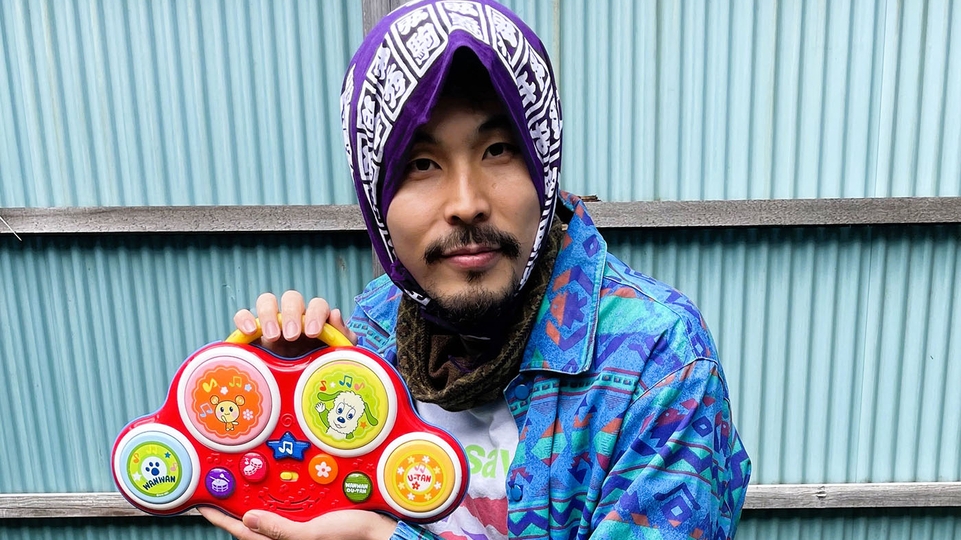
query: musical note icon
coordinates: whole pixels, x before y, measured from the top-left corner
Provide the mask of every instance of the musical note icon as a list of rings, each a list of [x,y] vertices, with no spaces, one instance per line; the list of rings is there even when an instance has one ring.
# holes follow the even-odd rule
[[[139,452],[135,452],[133,455],[133,459],[132,460],[135,464],[140,462]]]
[[[205,392],[209,392],[218,385],[216,379],[212,378],[207,382],[202,382],[202,386]]]
[[[341,386],[347,386],[348,388],[352,387],[352,376],[350,375],[344,375],[343,379],[337,383]]]
[[[319,391],[324,392],[326,392],[327,389],[326,380],[321,380],[318,386]]]
[[[237,388],[243,385],[241,377],[235,375],[229,385],[232,388]]]
[[[212,408],[207,402],[201,404],[200,409],[199,418],[205,418],[209,414],[213,414],[214,412]]]
[[[291,458],[299,460],[303,459],[305,451],[312,445],[305,441],[298,441],[289,430],[281,438],[267,441],[267,446],[273,450],[274,459],[286,459]]]

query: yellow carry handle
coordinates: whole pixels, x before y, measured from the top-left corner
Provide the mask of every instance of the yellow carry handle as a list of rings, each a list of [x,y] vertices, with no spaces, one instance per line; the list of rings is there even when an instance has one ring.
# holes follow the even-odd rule
[[[353,345],[347,337],[338,330],[329,324],[325,323],[318,337],[323,342],[330,346],[351,346]],[[224,341],[228,343],[243,344],[248,344],[262,336],[262,330],[259,319],[255,319],[257,326],[256,332],[250,335],[245,334],[238,329],[233,332]],[[282,324],[282,319],[280,314],[278,314],[278,322]]]

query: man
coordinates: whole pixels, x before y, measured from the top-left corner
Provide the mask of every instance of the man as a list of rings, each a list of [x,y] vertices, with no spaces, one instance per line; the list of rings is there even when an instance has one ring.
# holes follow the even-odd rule
[[[327,321],[396,366],[413,394],[418,412],[432,423],[445,426],[472,453],[469,495],[451,517],[420,527],[371,512],[339,511],[299,524],[265,512],[250,511],[241,522],[206,508],[203,515],[239,538],[415,538],[438,534],[450,538],[733,538],[750,474],[750,462],[733,426],[726,386],[712,339],[697,309],[680,292],[632,270],[608,253],[581,200],[558,190],[561,141],[561,115],[552,70],[542,43],[517,17],[490,0],[452,1],[412,2],[390,14],[371,31],[350,64],[342,92],[342,123],[351,169],[371,240],[387,274],[367,285],[348,324],[320,298],[306,303],[300,294],[289,290],[279,302],[271,293],[258,298],[256,310],[264,324],[264,347],[307,346]],[[249,334],[256,330],[254,315],[243,309],[235,317],[236,327]],[[279,310],[284,328],[274,322]]]

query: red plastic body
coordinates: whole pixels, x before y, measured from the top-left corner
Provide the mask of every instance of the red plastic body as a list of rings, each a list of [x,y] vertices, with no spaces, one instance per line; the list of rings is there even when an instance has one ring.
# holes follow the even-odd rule
[[[155,515],[174,515],[199,505],[214,506],[238,518],[251,509],[267,510],[303,522],[330,511],[347,508],[385,512],[409,522],[436,521],[453,511],[466,493],[468,467],[464,450],[450,434],[423,421],[415,412],[408,391],[394,368],[372,353],[358,347],[327,347],[293,360],[281,358],[255,346],[217,343],[203,347],[186,360],[173,378],[166,400],[158,411],[130,422],[118,435],[112,451],[112,471],[120,491],[135,506]]]

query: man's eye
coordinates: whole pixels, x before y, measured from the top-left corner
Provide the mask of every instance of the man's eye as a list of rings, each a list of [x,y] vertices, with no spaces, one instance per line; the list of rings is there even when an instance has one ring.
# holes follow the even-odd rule
[[[417,171],[422,172],[430,170],[432,166],[433,162],[429,159],[423,158],[413,160],[409,163],[408,168],[411,171]]]
[[[514,147],[508,143],[503,142],[499,142],[489,146],[486,152],[488,156],[493,157],[498,157],[517,151]]]

